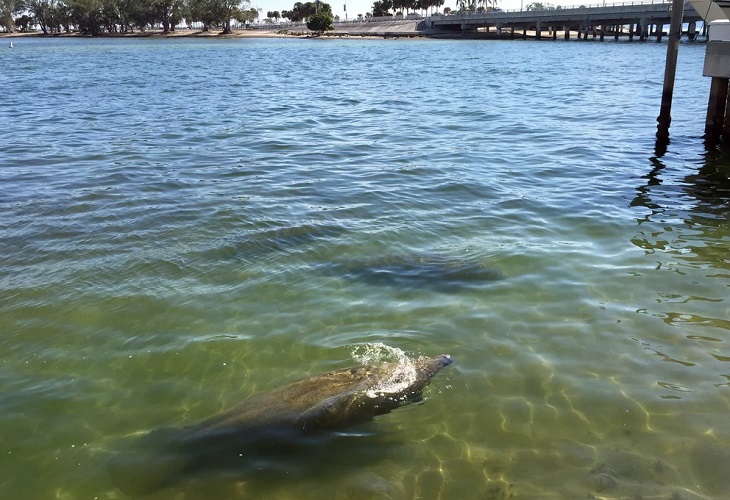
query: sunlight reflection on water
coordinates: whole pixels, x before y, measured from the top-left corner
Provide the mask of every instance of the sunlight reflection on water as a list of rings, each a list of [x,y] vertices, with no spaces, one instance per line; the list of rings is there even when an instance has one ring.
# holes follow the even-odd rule
[[[651,44],[418,41],[192,40],[33,39],[17,44],[0,84],[8,92],[0,114],[15,130],[0,146],[0,206],[3,210],[0,283],[0,442],[5,443],[0,498],[119,498],[104,470],[107,459],[127,439],[155,428],[198,422],[247,398],[304,377],[348,365],[355,345],[383,345],[408,356],[451,354],[458,361],[426,390],[424,404],[406,407],[352,432],[312,464],[294,460],[283,476],[214,474],[159,493],[152,498],[547,498],[600,497],[721,498],[730,487],[724,465],[730,461],[726,416],[730,407],[728,167],[726,153],[704,150],[700,136],[708,84],[701,76],[703,45],[682,45],[676,93],[672,141],[666,154],[657,156],[653,140],[664,45]],[[97,76],[79,82],[75,66]],[[589,59],[591,71],[575,72]]]

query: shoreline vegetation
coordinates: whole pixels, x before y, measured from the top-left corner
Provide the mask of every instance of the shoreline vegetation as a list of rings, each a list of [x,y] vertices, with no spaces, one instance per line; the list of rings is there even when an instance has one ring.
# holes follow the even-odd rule
[[[54,37],[107,38],[254,38],[342,38],[346,37],[399,38],[429,37],[428,33],[418,30],[414,21],[396,22],[391,21],[384,23],[368,23],[337,27],[331,31],[326,31],[322,33],[310,30],[304,25],[246,28],[233,29],[227,32],[223,28],[206,30],[182,28],[165,31],[160,28],[155,29],[150,28],[129,33],[115,32],[106,32],[93,35],[76,31],[47,33],[42,31],[22,32],[0,32],[0,38],[21,37],[35,37],[50,38]]]
[[[495,31],[480,31],[474,36],[465,36],[460,33],[444,33],[436,34],[418,30],[413,23],[405,23],[401,26],[396,26],[391,22],[386,26],[374,26],[370,24],[367,29],[358,29],[353,26],[348,29],[337,29],[322,33],[311,31],[304,26],[243,29],[235,29],[227,33],[224,29],[204,31],[200,30],[180,29],[165,32],[161,29],[150,29],[128,33],[104,33],[93,35],[77,32],[59,32],[45,34],[41,31],[27,32],[0,32],[0,38],[22,38],[26,37],[55,38],[153,38],[199,38],[222,39],[249,38],[366,38],[386,39],[413,38],[453,38],[508,39],[512,38],[508,32],[499,34]],[[536,31],[528,31],[525,38],[532,39],[536,38]]]
[[[93,38],[97,39],[104,38],[263,38],[286,37],[298,37],[315,36],[312,32],[304,28],[289,30],[281,29],[247,29],[237,30],[227,33],[222,30],[210,30],[206,31],[181,29],[173,31],[153,30],[138,31],[131,33],[106,33],[91,35],[77,32],[65,33],[50,33],[46,34],[41,31],[31,32],[0,32],[0,38],[29,37],[52,38]]]

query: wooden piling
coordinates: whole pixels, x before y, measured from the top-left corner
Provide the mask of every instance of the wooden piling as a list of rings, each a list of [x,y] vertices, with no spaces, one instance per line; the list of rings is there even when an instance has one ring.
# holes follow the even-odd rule
[[[721,136],[722,141],[726,146],[730,140],[730,99],[727,99],[726,95],[725,100],[724,118]],[[729,83],[726,88],[730,87]],[[727,81],[730,82],[730,80]]]
[[[720,138],[726,118],[727,99],[728,91],[728,78],[718,77],[712,77],[706,117],[705,132],[706,139],[711,142],[715,142]]]
[[[671,121],[671,109],[673,94],[676,71],[678,50],[679,46],[683,18],[684,0],[673,0],[668,44],[665,69],[664,82],[660,112],[657,119],[658,123],[657,138],[660,140],[668,140],[669,136],[669,129]]]

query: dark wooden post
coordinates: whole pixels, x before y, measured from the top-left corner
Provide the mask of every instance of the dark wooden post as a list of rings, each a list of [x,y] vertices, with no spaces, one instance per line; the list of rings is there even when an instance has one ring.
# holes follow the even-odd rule
[[[660,113],[657,119],[658,123],[657,138],[661,140],[667,140],[669,136],[669,129],[671,121],[671,109],[676,71],[678,50],[680,41],[683,16],[684,0],[673,0],[669,37],[666,60],[663,91],[661,104]]]
[[[721,136],[724,144],[727,144],[730,139],[730,101],[726,95],[725,100],[725,104],[723,126]],[[727,85],[726,89],[730,89],[730,80],[725,81]]]
[[[716,142],[720,137],[726,117],[725,112],[727,104],[728,84],[728,78],[718,77],[712,77],[706,117],[705,132],[706,139],[710,142]]]

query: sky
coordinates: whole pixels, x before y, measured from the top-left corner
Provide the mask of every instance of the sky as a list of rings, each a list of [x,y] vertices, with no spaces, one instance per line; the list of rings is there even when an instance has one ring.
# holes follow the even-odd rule
[[[332,7],[333,13],[340,16],[340,18],[345,19],[345,13],[344,6],[347,5],[347,19],[356,18],[358,14],[365,14],[372,11],[372,5],[374,0],[321,0],[329,3]],[[252,6],[262,9],[262,20],[268,11],[275,11],[290,10],[296,1],[300,1],[303,3],[310,0],[250,0]],[[553,0],[543,1],[543,3],[549,4],[566,6],[575,5],[603,5],[603,1],[593,0]],[[524,6],[536,0],[498,0],[497,6],[505,10],[519,10],[522,4]],[[444,7],[449,7],[456,10],[456,0],[446,0]]]

